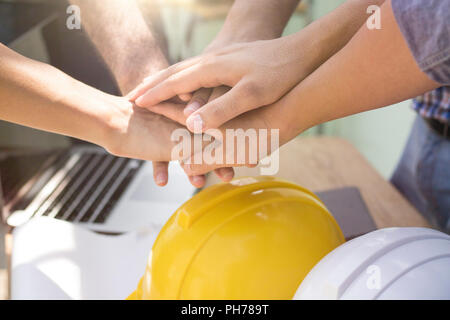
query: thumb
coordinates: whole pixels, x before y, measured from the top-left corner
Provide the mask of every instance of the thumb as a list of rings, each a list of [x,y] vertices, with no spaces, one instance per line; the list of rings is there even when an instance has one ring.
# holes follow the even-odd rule
[[[239,85],[234,87],[229,91],[216,99],[211,101],[190,115],[187,120],[186,123],[187,128],[192,132],[196,133],[200,133],[210,129],[216,129],[228,121],[254,108],[254,105],[249,97],[245,94],[245,90]]]

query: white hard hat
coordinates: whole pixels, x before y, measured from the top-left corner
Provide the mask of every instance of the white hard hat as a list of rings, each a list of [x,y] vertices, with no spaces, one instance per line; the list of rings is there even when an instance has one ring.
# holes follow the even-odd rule
[[[450,299],[450,236],[435,230],[423,228],[390,228],[376,231],[354,239],[340,246],[325,257],[314,267],[303,281],[294,298],[299,299]]]

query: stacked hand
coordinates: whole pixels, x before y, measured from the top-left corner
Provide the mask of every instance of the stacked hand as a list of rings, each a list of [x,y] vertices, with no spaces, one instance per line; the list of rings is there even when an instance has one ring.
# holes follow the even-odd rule
[[[177,143],[171,140],[171,135],[175,130],[185,128],[187,110],[194,108],[198,109],[208,102],[214,100],[228,92],[229,88],[225,86],[220,86],[216,88],[202,88],[191,94],[182,94],[157,104],[148,109],[138,107],[132,102],[123,103],[123,99],[119,98],[121,102],[114,108],[116,115],[112,121],[114,127],[107,142],[102,144],[112,153],[118,156],[122,156],[149,160],[153,160],[155,176],[155,181],[160,185],[164,185],[168,177],[159,177],[160,173],[167,174],[167,160],[179,160],[193,185],[197,187],[202,187],[206,181],[204,174],[213,170],[223,181],[230,181],[234,175],[234,170],[223,162],[211,165],[201,165],[187,164],[195,154],[183,155],[185,158],[173,158],[171,152]],[[204,147],[209,145],[208,139],[204,139]],[[187,105],[181,101],[188,101]],[[237,165],[233,161],[230,165]],[[126,96],[129,98],[133,93]],[[211,137],[210,141],[215,140]]]
[[[309,127],[327,121],[390,104],[430,90],[437,86],[418,69],[397,26],[389,2],[382,7],[388,14],[384,19],[388,28],[370,33],[364,26],[367,4],[383,4],[383,0],[348,1],[330,14],[291,36],[270,40],[280,36],[299,0],[236,1],[219,35],[203,55],[181,62],[147,78],[124,98],[112,96],[91,88],[48,66],[19,56],[0,44],[0,90],[0,97],[3,102],[0,112],[0,119],[97,143],[116,155],[154,161],[155,180],[161,186],[167,182],[167,161],[180,159],[194,186],[201,187],[205,181],[204,173],[213,170],[226,182],[234,176],[233,167],[239,165],[254,165],[265,153],[260,150],[265,138],[268,147],[272,133],[271,129],[279,129],[279,146]],[[146,74],[167,67],[167,62],[134,2],[114,1],[106,12],[103,7],[95,7],[102,15],[86,15],[85,26],[114,74],[122,92],[129,92]],[[229,142],[224,139],[227,129],[241,129],[256,132],[258,148],[256,159],[229,157]],[[171,139],[174,132],[187,127],[191,132],[204,135],[200,147],[179,156],[171,154],[178,143]],[[210,145],[221,145],[223,152],[218,157],[227,160],[205,165],[189,164],[200,152],[202,157],[211,150]],[[128,8],[127,15],[133,16],[133,26],[124,20],[113,30],[104,27],[102,37],[97,31],[97,18],[107,21],[113,17],[119,21],[124,8]],[[89,8],[96,2],[71,0]],[[245,144],[239,152],[248,154],[249,144]],[[266,135],[261,135],[258,129],[266,129]],[[188,133],[189,143],[196,140]],[[371,87],[371,95],[364,94]],[[423,80],[410,82],[411,78]],[[269,153],[276,149],[268,148]]]
[[[327,65],[323,70],[331,70],[334,63],[328,61],[345,46],[367,20],[366,9],[369,4],[382,4],[385,0],[348,1],[322,19],[315,21],[299,32],[287,37],[279,38],[291,15],[298,4],[298,0],[262,0],[258,1],[235,1],[222,29],[212,46],[202,55],[177,64],[149,77],[133,90],[129,96],[136,105],[165,116],[185,126],[192,132],[204,132],[210,129],[218,129],[222,132],[227,128],[253,128],[280,129],[280,144],[311,126],[350,113],[349,108],[333,108],[336,99],[323,95],[322,87],[327,86],[328,91],[330,77],[325,77],[317,86],[319,74],[315,72],[320,66]],[[186,107],[176,106],[164,106],[159,103],[178,96],[186,101],[192,97]],[[230,168],[217,171],[222,178],[228,179],[234,176]],[[195,165],[193,170],[188,170],[190,174],[199,174],[213,168],[202,166],[198,171]],[[311,99],[319,98],[324,103],[324,107],[314,108],[315,103],[311,105]],[[308,102],[306,105],[302,104],[302,115],[298,111],[299,101]],[[306,77],[311,80],[308,85],[304,85]],[[202,185],[204,177],[196,176]],[[228,162],[228,167],[237,164]],[[337,90],[339,94],[346,90]],[[309,94],[313,90],[316,96]]]
[[[122,93],[126,94],[147,72],[149,74],[167,65],[162,44],[154,34],[155,28],[148,28],[138,7],[134,1],[112,1],[108,8],[98,5],[95,1],[71,0],[74,4],[81,6],[84,12],[83,25],[117,80]],[[258,1],[235,1],[220,32],[204,54],[212,54],[232,44],[279,37],[298,4],[299,0],[285,0],[281,1],[267,0]],[[198,86],[182,93],[173,95],[188,103],[186,107],[154,103],[149,110],[132,108],[133,120],[126,131],[132,132],[131,124],[150,122],[147,130],[152,132],[153,136],[159,136],[154,131],[161,131],[161,135],[167,133],[166,127],[173,129],[173,124],[166,119],[161,121],[159,127],[153,119],[159,119],[152,114],[159,108],[164,109],[161,115],[168,115],[169,110],[177,110],[176,115],[180,118],[179,110],[183,110],[181,116],[186,117],[200,109],[205,105],[228,98],[227,93],[231,86],[219,83],[208,88],[202,88]],[[167,161],[172,160],[168,158],[153,162],[156,181],[161,186],[167,183]],[[126,156],[140,156],[140,158],[149,159],[143,152],[135,152],[137,149],[124,141],[117,149],[119,154]],[[214,171],[224,180],[228,181],[233,177],[234,173],[233,169],[224,167]],[[189,177],[194,186],[201,187],[204,183],[206,178],[202,175],[194,175]],[[166,143],[165,147],[159,144],[154,145],[168,150],[173,147],[173,143]],[[139,124],[135,131],[141,131],[144,135],[145,129]],[[117,22],[112,28],[107,22],[113,20]],[[149,15],[150,19],[158,19],[157,14]],[[187,119],[180,120],[184,127]],[[158,12],[152,6],[152,13]],[[167,102],[169,98],[159,100]],[[148,154],[152,154],[152,150],[147,150]],[[139,139],[146,139],[143,134]],[[162,136],[161,141],[167,141]]]
[[[209,129],[219,129],[224,133],[225,128],[262,128],[266,129],[281,128],[274,123],[280,116],[275,113],[259,110],[248,115],[249,111],[275,103],[310,73],[307,55],[302,56],[295,47],[297,43],[291,36],[279,39],[210,47],[205,54],[174,65],[148,78],[127,96],[138,106],[162,115],[186,126],[193,133],[205,132]],[[182,166],[189,175],[203,180],[202,174],[212,170],[213,166],[191,164]],[[191,94],[192,98],[186,107],[162,103],[177,96],[185,97]],[[220,168],[215,171],[223,180],[228,181],[233,177],[233,170],[229,168]],[[236,166],[238,163],[227,163],[223,166]],[[238,150],[243,153],[249,150]],[[247,162],[246,165],[255,165]],[[237,117],[245,113],[241,118]]]
[[[237,44],[220,49],[210,51],[205,54],[174,65],[148,78],[130,94],[130,99],[140,106],[156,112],[159,108],[152,108],[162,102],[175,96],[189,93],[198,90],[193,103],[188,104],[184,112],[187,117],[186,124],[187,128],[193,132],[196,127],[204,131],[208,129],[218,128],[223,124],[239,115],[254,109],[271,104],[277,101],[296,85],[313,71],[305,53],[303,56],[296,47],[298,42],[292,36],[278,39]],[[208,89],[222,86],[231,87],[231,90],[222,90],[226,94],[220,95],[215,95],[214,99],[208,99],[209,93]]]
[[[305,129],[314,125],[360,112],[382,107],[414,96],[436,88],[439,84],[431,80],[418,68],[398,27],[389,3],[384,4],[386,25],[391,26],[383,31],[371,32],[363,25],[365,17],[361,12],[365,5],[364,1],[348,2],[325,18],[324,22],[314,23],[295,35],[278,39],[236,44],[212,50],[202,55],[177,64],[150,77],[133,90],[129,97],[137,106],[165,116],[185,126],[193,133],[209,133],[210,129],[218,130],[221,137],[227,128],[280,129],[280,145]],[[195,90],[194,99],[187,107],[160,104],[176,96],[190,96]],[[208,170],[208,166],[190,166],[190,174],[200,174]],[[210,94],[208,88],[216,88],[220,94]],[[231,161],[224,164],[231,167],[237,164]],[[388,38],[390,46],[381,44]],[[346,23],[335,25],[342,18]],[[227,141],[221,141],[225,151]],[[393,58],[398,53],[403,59]],[[367,88],[371,88],[371,94],[367,95]],[[373,61],[379,62],[376,68]],[[409,81],[417,78],[421,81]]]

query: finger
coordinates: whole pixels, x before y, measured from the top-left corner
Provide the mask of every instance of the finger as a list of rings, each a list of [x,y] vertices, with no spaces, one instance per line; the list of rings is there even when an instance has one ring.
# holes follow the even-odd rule
[[[153,162],[153,175],[155,183],[159,186],[165,186],[168,182],[168,162]]]
[[[182,163],[182,167],[185,173],[190,177],[199,176],[204,175],[219,168],[219,166],[213,165],[198,165]]]
[[[227,169],[222,169],[215,172],[225,181],[231,180],[233,177],[233,172],[226,171],[231,167],[242,167],[246,166],[252,168],[256,167],[258,163],[258,159],[257,150],[249,150],[250,146],[249,145],[243,146],[236,145],[234,141],[231,143],[235,147],[227,148],[227,144],[218,143],[214,145],[214,149],[209,148],[210,145],[204,146],[201,151],[194,151],[191,156],[187,157],[183,160],[182,167],[187,174],[191,176],[204,174],[217,169],[224,168],[229,168]],[[211,158],[212,152],[215,158]],[[224,140],[228,142],[227,139]]]
[[[188,176],[190,176],[203,175],[208,173],[217,169],[223,169],[227,164],[222,163],[212,164],[205,164],[207,163],[199,164],[192,164],[193,158],[191,158],[185,162],[181,164],[183,169]],[[221,171],[220,174],[224,176],[222,177],[225,179],[229,179],[231,180],[234,176],[234,169],[230,168],[225,168],[229,171],[228,169],[229,169],[233,170],[233,174],[230,178],[230,173],[226,171]],[[244,164],[237,164],[232,166],[236,167],[242,167],[246,165]]]
[[[192,58],[182,62],[178,63],[156,73],[144,79],[142,83],[140,84],[133,90],[126,96],[130,101],[134,101],[148,90],[166,79],[180,71],[190,67],[203,59],[203,55],[198,57]]]
[[[199,188],[203,188],[206,183],[206,177],[203,175],[197,175],[195,176],[188,176],[189,180],[194,187]]]
[[[203,88],[197,91],[196,91],[184,110],[184,115],[187,117],[191,114],[196,111],[208,102],[209,99],[213,90],[208,88]]]
[[[172,103],[165,102],[146,108],[149,110],[155,113],[159,114],[163,116],[184,126],[186,125],[186,115],[185,117],[184,112],[185,107],[184,105]]]
[[[208,58],[208,55],[199,55],[174,64],[165,69],[160,71],[145,78],[144,77],[143,83],[150,84],[156,84],[166,79],[172,75],[192,66],[193,65],[203,61]]]
[[[233,86],[233,84],[229,82],[229,70],[222,70],[219,62],[215,64],[198,64],[179,72],[171,76],[164,81],[156,85],[151,87],[135,101],[137,105],[144,107],[156,104],[169,99],[177,95],[196,91],[202,88],[211,88],[223,85]]]
[[[231,181],[234,177],[235,173],[233,168],[221,168],[213,170],[215,173],[222,181],[227,182]]]
[[[226,86],[222,86],[214,88],[208,102],[212,101],[223,95],[229,91],[231,90],[231,88]],[[217,136],[214,133],[216,132],[209,132],[210,136],[211,134],[215,139],[222,140],[222,136],[221,135]],[[187,126],[186,125],[186,119],[183,121],[185,121],[183,125]]]
[[[231,90],[231,87],[225,86],[222,86],[214,88],[212,93],[210,97],[208,102],[209,102],[216,99]]]
[[[206,176],[202,174],[203,175],[188,175],[186,171],[185,171],[191,184],[195,187],[198,188],[203,188],[206,183]],[[181,160],[180,165],[183,170],[185,169],[184,164]]]
[[[181,101],[185,102],[189,102],[193,97],[194,96],[190,93],[184,93],[186,94],[182,94],[178,95],[178,97]]]
[[[181,116],[178,108],[168,107],[170,108],[167,110],[156,111],[154,112],[159,113],[173,120],[182,124],[182,125],[186,125],[186,120],[188,116],[200,108],[208,102],[213,100],[227,92],[232,88],[225,86],[221,86],[213,89],[203,88],[199,90],[195,93],[193,98],[184,110],[184,117]],[[162,109],[158,104],[157,110]]]
[[[185,123],[191,132],[198,133],[203,132],[209,129],[214,129],[218,128],[223,124],[232,119],[254,108],[253,102],[246,94],[239,84],[238,86],[234,87],[227,93],[211,101],[189,116]]]

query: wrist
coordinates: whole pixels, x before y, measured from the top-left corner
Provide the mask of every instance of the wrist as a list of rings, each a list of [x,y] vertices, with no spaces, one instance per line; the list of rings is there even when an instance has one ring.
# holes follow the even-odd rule
[[[122,94],[126,95],[143,81],[147,77],[168,67],[169,65],[167,60],[162,53],[158,51],[153,54],[147,52],[143,55],[139,54],[139,57],[130,57],[126,59],[127,63],[124,64],[122,68],[118,67],[114,68],[114,76]]]
[[[266,30],[263,28],[236,28],[230,25],[231,26],[225,26],[220,32],[211,44],[207,47],[206,51],[210,51],[216,49],[222,48],[236,43],[240,43],[251,42],[261,40],[268,40],[278,38],[279,34],[270,29]]]
[[[120,130],[125,124],[127,112],[129,112],[131,103],[124,98],[107,94],[101,91],[86,85],[74,79],[70,79],[67,88],[63,90],[64,94],[56,98],[60,109],[65,111],[66,115],[63,117],[68,120],[66,125],[63,127],[65,132],[61,133],[86,141],[93,143],[108,149]]]
[[[133,104],[124,98],[107,95],[97,104],[98,108],[95,113],[91,115],[90,126],[92,130],[92,138],[94,143],[101,146],[112,154],[120,156],[122,153],[124,137],[126,136],[133,110]]]
[[[260,0],[256,1],[244,0],[236,0],[233,5],[217,38],[222,45],[227,45],[239,42],[250,42],[260,40],[269,40],[277,38],[281,36],[286,25],[299,1],[297,0],[285,0],[280,2],[269,0]]]
[[[261,40],[269,40],[278,38],[281,36],[283,28],[267,22],[263,19],[255,19],[249,20],[247,16],[234,16],[230,14],[221,30],[212,43],[208,47],[206,51],[222,48],[232,44],[250,42]]]

